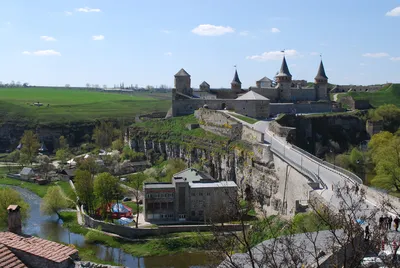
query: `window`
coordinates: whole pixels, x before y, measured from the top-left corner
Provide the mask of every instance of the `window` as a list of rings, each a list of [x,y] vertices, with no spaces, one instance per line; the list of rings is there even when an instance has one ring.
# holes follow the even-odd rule
[[[204,213],[201,209],[200,211],[199,209],[198,214],[201,218],[202,217]]]
[[[210,196],[212,194],[209,192],[207,192],[207,196]]]
[[[203,192],[199,192],[199,196],[203,196]]]
[[[196,193],[194,191],[190,194],[193,196],[196,196]]]
[[[151,198],[151,194],[146,194],[146,198]]]

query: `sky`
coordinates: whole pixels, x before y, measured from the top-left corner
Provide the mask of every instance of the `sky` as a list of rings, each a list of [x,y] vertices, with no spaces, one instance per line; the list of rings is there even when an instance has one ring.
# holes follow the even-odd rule
[[[162,84],[172,87],[175,75],[182,67],[191,75],[192,87],[197,88],[202,81],[207,81],[213,88],[230,87],[236,65],[244,89],[255,85],[255,81],[265,76],[272,78],[280,67],[284,50],[293,79],[304,79],[313,82],[322,56],[329,82],[336,84],[376,84],[390,82],[400,82],[400,33],[400,0],[338,0],[332,1],[310,0],[288,0],[284,1],[258,0],[58,0],[1,0],[0,5],[0,81],[7,83],[13,80],[34,85],[83,86],[87,83],[111,86],[121,83],[143,86],[150,85],[158,86]]]

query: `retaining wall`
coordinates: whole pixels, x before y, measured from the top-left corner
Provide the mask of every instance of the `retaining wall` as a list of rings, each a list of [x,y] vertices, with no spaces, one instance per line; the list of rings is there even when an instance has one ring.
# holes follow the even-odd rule
[[[220,232],[226,232],[241,231],[242,226],[238,225],[229,225],[224,224],[224,226],[200,225],[174,225],[160,226],[157,228],[135,228],[103,222],[103,221],[96,220],[87,215],[82,213],[84,220],[85,226],[95,229],[99,227],[103,231],[119,235],[119,236],[128,238],[133,239],[141,238],[151,236],[156,236],[173,233],[188,232],[204,232],[217,230]],[[248,226],[244,227],[248,229]]]

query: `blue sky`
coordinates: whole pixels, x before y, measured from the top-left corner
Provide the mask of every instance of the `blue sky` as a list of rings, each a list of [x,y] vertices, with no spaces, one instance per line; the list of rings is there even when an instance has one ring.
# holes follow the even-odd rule
[[[281,50],[286,48],[287,60],[294,79],[313,80],[317,70],[321,52],[330,82],[340,84],[366,84],[392,82],[400,82],[399,72],[400,68],[400,1],[390,0],[338,0],[332,1],[310,0],[288,0],[284,1],[256,0],[122,0],[115,1],[104,0],[21,0],[17,1],[0,1],[0,33],[2,41],[0,47],[0,80],[4,83],[13,80],[39,85],[65,85],[82,86],[87,83],[112,86],[119,83],[145,85],[173,85],[173,75],[183,67],[192,75],[192,86],[197,87],[204,79],[213,87],[229,87],[236,64],[244,88],[254,85],[255,81],[265,76],[272,78],[281,65]]]

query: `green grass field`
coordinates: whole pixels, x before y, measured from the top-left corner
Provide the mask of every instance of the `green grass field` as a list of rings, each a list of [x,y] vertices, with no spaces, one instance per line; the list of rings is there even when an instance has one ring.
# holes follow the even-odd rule
[[[31,87],[27,88],[0,88],[0,121],[24,118],[30,120],[34,120],[40,123],[59,122],[86,121],[100,119],[128,119],[133,120],[135,115],[153,112],[158,112],[167,111],[171,105],[169,93],[147,93],[139,92],[132,95],[113,93],[94,92],[81,89],[49,88],[39,87]],[[31,105],[36,102],[40,102],[44,105],[40,107]]]
[[[358,99],[369,100],[371,105],[375,107],[377,107],[386,104],[393,104],[399,107],[400,107],[400,84],[391,84],[390,86],[382,88],[382,89],[376,92],[349,92],[348,94],[357,100]]]

